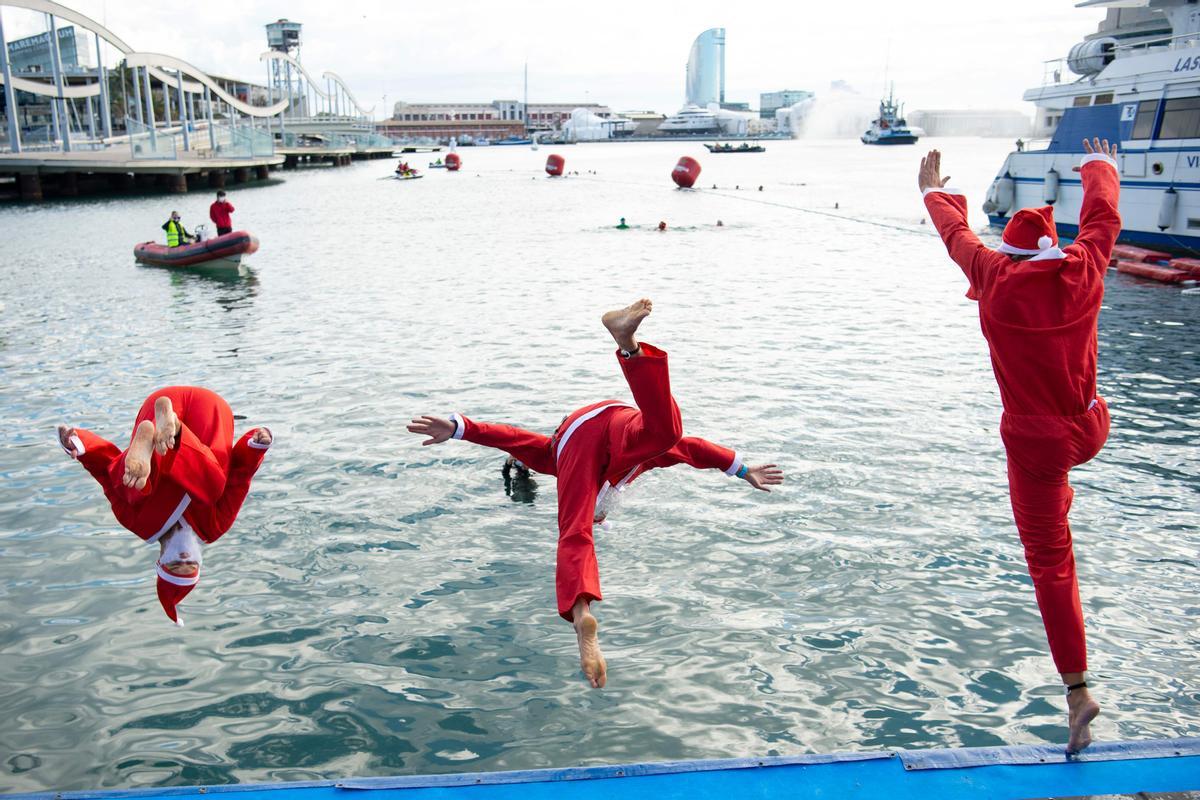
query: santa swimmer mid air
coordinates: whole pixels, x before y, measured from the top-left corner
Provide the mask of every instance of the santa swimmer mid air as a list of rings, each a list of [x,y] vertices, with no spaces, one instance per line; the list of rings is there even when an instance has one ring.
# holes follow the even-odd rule
[[[86,429],[59,425],[59,443],[70,456],[79,461],[100,484],[119,523],[147,542],[159,542],[160,552],[156,567],[158,597],[168,618],[182,627],[177,606],[199,582],[203,545],[213,543],[231,528],[247,495],[253,477],[272,442],[271,432],[264,426],[250,430],[234,443],[233,415],[228,404],[216,393],[200,387],[175,386],[157,390],[142,403],[129,447],[125,451]]]
[[[644,298],[625,308],[603,314],[602,322],[618,346],[617,357],[637,407],[614,400],[601,401],[571,412],[550,437],[506,425],[477,422],[455,413],[449,419],[427,416],[414,419],[406,429],[427,438],[422,445],[440,444],[454,437],[503,450],[530,470],[557,478],[559,534],[556,575],[557,613],[575,626],[582,670],[592,688],[605,687],[607,666],[598,643],[598,625],[590,603],[602,600],[592,526],[604,522],[611,499],[638,476],[649,470],[684,463],[700,469],[717,469],[747,481],[753,487],[764,491],[783,482],[783,473],[773,463],[750,467],[733,451],[696,437],[683,437],[680,411],[671,393],[666,352],[634,338],[641,323],[652,311],[652,303]]]
[[[985,247],[968,225],[966,199],[940,175],[940,153],[934,149],[922,160],[917,180],[929,213],[953,261],[964,271],[970,285],[966,297],[978,301],[981,328],[988,346],[1003,405],[1000,433],[1006,451],[1011,503],[1053,660],[1067,691],[1070,754],[1091,744],[1090,724],[1101,710],[1088,691],[1085,633],[1068,516],[1074,493],[1068,482],[1069,470],[1090,460],[1102,449],[1109,431],[1109,409],[1097,390],[1097,326],[1108,265],[1121,227],[1116,146],[1096,139],[1082,142],[1086,153],[1079,168],[1083,193],[1075,242],[1060,250],[1051,206],[1018,211],[1006,225],[998,251]]]

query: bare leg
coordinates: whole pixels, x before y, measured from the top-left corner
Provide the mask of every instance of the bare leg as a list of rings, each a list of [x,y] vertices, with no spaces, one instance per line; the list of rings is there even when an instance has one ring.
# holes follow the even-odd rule
[[[652,303],[649,299],[643,298],[624,308],[607,312],[602,317],[602,322],[622,350],[638,355],[638,344],[635,337],[636,332],[641,323],[652,311]]]
[[[1069,738],[1067,748],[1067,753],[1077,753],[1088,747],[1092,741],[1089,724],[1100,714],[1100,706],[1091,696],[1088,689],[1084,687],[1068,692],[1067,698],[1069,712]],[[1070,686],[1084,681],[1084,673],[1061,673],[1064,685]]]
[[[596,618],[591,614],[589,601],[580,598],[572,609],[573,623],[576,631],[580,653],[581,667],[592,688],[603,688],[606,683],[606,662],[598,645],[598,624]]]
[[[181,428],[181,424],[173,409],[170,397],[162,396],[155,401],[155,422],[154,449],[160,456],[165,455],[173,446]]]
[[[154,449],[155,433],[155,424],[149,420],[143,420],[138,426],[125,457],[125,472],[123,478],[123,484],[127,487],[131,487],[139,491],[144,488],[150,474],[150,459]]]

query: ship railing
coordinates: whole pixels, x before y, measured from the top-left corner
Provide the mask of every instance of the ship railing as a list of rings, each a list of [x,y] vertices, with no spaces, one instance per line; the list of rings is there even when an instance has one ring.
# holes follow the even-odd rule
[[[1122,58],[1157,50],[1164,51],[1200,47],[1200,33],[1193,32],[1185,34],[1157,37],[1136,42],[1116,45],[1112,52],[1114,58]],[[1077,82],[1085,80],[1088,76],[1077,76],[1069,69],[1068,58],[1063,57],[1043,61],[1042,86]]]
[[[1156,49],[1179,49],[1200,46],[1200,34],[1192,32],[1190,33],[1161,37],[1125,44],[1118,44],[1113,50],[1118,57],[1138,51]]]

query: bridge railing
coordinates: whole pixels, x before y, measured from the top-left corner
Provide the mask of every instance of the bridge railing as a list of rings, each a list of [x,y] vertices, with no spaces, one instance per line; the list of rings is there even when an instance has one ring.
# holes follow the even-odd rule
[[[214,157],[236,159],[269,156],[274,154],[274,138],[270,132],[248,125],[235,125],[214,123],[213,136],[216,146],[212,153]]]

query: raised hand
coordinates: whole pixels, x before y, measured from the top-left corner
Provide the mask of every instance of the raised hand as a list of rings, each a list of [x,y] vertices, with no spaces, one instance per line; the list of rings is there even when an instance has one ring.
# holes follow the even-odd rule
[[[75,428],[65,425],[58,425],[58,435],[61,446],[73,457],[78,457],[79,454],[72,439],[75,435]]]
[[[1118,147],[1116,141],[1110,145],[1107,139],[1102,139],[1095,137],[1091,140],[1083,139],[1083,145],[1084,149],[1087,154],[1099,153],[1107,156],[1115,160],[1118,154]],[[1078,172],[1081,170],[1081,166],[1075,166],[1072,171]]]
[[[430,437],[421,444],[425,446],[442,443],[450,439],[457,428],[456,424],[450,420],[431,416],[422,416],[412,420],[406,427],[409,432]]]
[[[749,467],[745,480],[753,487],[763,491],[770,492],[769,486],[783,484],[783,471],[773,464],[765,464]]]
[[[269,429],[265,427],[260,427],[255,429],[252,440],[257,444],[270,446],[274,440]]]
[[[919,188],[923,192],[929,188],[943,188],[948,182],[951,177],[940,178],[940,151],[935,149],[930,151],[921,161],[918,177]]]

